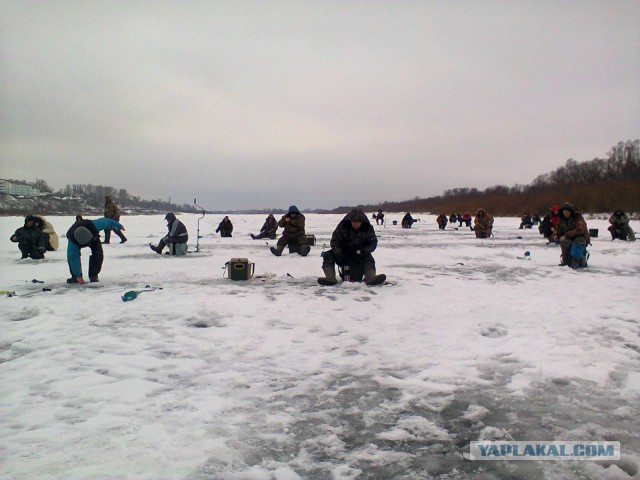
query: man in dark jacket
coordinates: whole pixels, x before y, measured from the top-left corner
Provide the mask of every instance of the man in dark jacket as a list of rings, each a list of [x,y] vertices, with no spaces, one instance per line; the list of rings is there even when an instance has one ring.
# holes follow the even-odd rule
[[[37,219],[34,215],[27,215],[24,220],[24,226],[17,229],[10,239],[13,243],[18,243],[18,247],[22,254],[21,258],[24,259],[29,257],[35,260],[43,259],[44,255],[47,250],[47,245],[48,235],[44,233]]]
[[[99,282],[98,276],[104,260],[102,245],[100,238],[99,231],[110,229],[124,230],[124,226],[114,220],[104,217],[94,220],[85,220],[80,216],[67,232],[66,236],[68,240],[67,251],[67,260],[71,276],[66,282],[71,284],[75,283],[84,284],[81,261],[81,248],[90,247],[91,251],[91,255],[89,259],[89,276],[90,282]]]
[[[364,273],[364,280],[367,285],[377,285],[382,283],[387,279],[385,274],[376,275],[375,261],[372,255],[377,246],[377,239],[374,228],[370,223],[365,213],[359,209],[352,209],[338,225],[334,232],[330,243],[331,249],[323,253],[323,269],[325,276],[317,279],[320,285],[337,285],[335,265],[341,266],[346,279],[346,272],[350,270],[362,269]]]
[[[538,228],[539,231],[547,240],[550,243],[554,242],[554,237],[557,226],[559,220],[560,210],[560,206],[556,205],[550,206],[549,212],[545,216],[541,222]]]
[[[278,224],[273,214],[269,214],[258,235],[251,234],[252,239],[261,239],[266,237],[270,239],[275,239],[278,226]]]
[[[617,239],[635,241],[635,233],[628,224],[630,220],[628,215],[624,213],[621,209],[617,209],[611,216],[609,219],[610,226],[608,228],[611,234],[613,240]]]
[[[411,228],[413,223],[415,223],[416,219],[415,221],[409,212],[408,211],[402,219],[401,224],[402,228]]]
[[[444,230],[446,229],[446,226],[448,222],[448,220],[447,216],[443,213],[441,213],[437,218],[436,220],[439,227],[439,229]]]
[[[221,222],[219,224],[217,230],[216,228],[216,233],[220,233],[221,237],[232,237],[233,225],[228,216],[225,216]]]
[[[383,226],[384,224],[384,214],[381,208],[375,216],[376,221],[376,225],[382,224]]]
[[[590,237],[586,222],[580,212],[571,203],[566,203],[560,207],[560,214],[554,239],[560,243],[562,254],[562,261],[561,266],[567,265],[574,269],[585,266],[582,261],[586,247],[590,242]]]
[[[183,223],[177,219],[174,213],[170,212],[164,217],[167,222],[168,234],[159,242],[158,246],[150,245],[151,250],[159,254],[161,254],[165,246],[169,245],[169,255],[184,255],[186,252],[188,237],[187,229]]]
[[[113,200],[110,196],[105,196],[104,217],[114,220],[119,223],[120,218],[120,214],[119,209]],[[120,229],[115,229],[113,230],[120,239],[120,243],[125,243],[127,239]],[[107,229],[105,232],[105,238],[103,244],[110,244],[111,229]]]
[[[532,228],[534,223],[533,219],[528,211],[524,213],[523,217],[521,217],[521,223],[519,227],[519,229],[528,229]]]
[[[292,205],[278,223],[278,226],[284,229],[282,236],[277,243],[277,247],[271,247],[270,250],[275,256],[281,256],[283,249],[289,244],[296,244],[296,248],[301,256],[305,256],[310,252],[310,248],[305,241],[305,217],[294,204]]]

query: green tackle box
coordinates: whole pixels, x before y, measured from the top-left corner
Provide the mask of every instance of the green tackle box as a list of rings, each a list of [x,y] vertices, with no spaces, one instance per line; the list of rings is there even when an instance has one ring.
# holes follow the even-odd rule
[[[249,280],[253,276],[255,268],[255,264],[251,262],[246,258],[233,258],[225,264],[226,278],[236,281]]]

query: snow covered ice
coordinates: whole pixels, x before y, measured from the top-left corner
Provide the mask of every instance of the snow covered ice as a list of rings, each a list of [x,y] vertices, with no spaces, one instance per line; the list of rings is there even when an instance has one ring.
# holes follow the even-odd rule
[[[386,228],[376,226],[379,242],[375,257],[379,273],[386,273],[390,282],[377,288],[355,283],[323,288],[315,282],[322,274],[320,253],[342,215],[307,215],[307,233],[316,234],[317,244],[306,258],[285,253],[274,258],[264,240],[251,240],[248,233],[258,233],[266,215],[230,216],[235,228],[232,239],[212,235],[223,215],[207,215],[201,222],[201,251],[180,258],[156,255],[147,246],[167,233],[163,216],[123,216],[128,243],[104,245],[105,259],[99,284],[67,285],[66,233],[73,217],[48,217],[61,237],[60,250],[48,253],[45,261],[19,260],[19,250],[7,239],[22,223],[22,217],[0,217],[1,290],[15,290],[17,296],[0,298],[0,477],[4,479],[240,479],[244,480],[359,479],[637,478],[640,453],[639,295],[640,243],[610,242],[606,219],[588,219],[588,228],[598,228],[600,236],[591,241],[589,267],[582,272],[559,266],[559,246],[548,246],[536,230],[518,230],[519,218],[496,218],[493,239],[477,240],[469,229],[438,231],[434,216],[423,214],[410,231],[390,224],[402,216],[389,214]],[[613,462],[475,462],[463,459],[471,441],[488,440],[620,440],[623,460]],[[246,257],[256,264],[256,277],[244,283],[223,279],[223,266],[233,257]],[[190,232],[190,251],[194,251],[197,215],[181,215]],[[141,293],[135,301],[123,302],[120,297],[129,290],[144,290],[146,285],[163,288]],[[86,276],[89,251],[83,249],[83,268]]]

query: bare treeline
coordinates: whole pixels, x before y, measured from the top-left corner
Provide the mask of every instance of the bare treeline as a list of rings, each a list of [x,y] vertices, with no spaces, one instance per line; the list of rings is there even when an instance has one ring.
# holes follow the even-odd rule
[[[105,197],[109,196],[122,208],[132,207],[136,208],[166,211],[187,212],[197,212],[198,210],[192,205],[187,204],[179,205],[158,199],[154,200],[144,200],[137,196],[131,195],[124,189],[117,189],[110,186],[95,185],[89,184],[75,184],[67,186],[56,194],[73,198],[80,198],[89,204],[95,207],[102,207],[105,201]]]
[[[360,205],[367,211],[376,211],[380,209],[390,212],[412,211],[450,214],[454,212],[474,211],[481,206],[494,215],[505,216],[520,216],[525,211],[544,214],[550,205],[563,203],[569,201],[585,212],[610,212],[618,208],[628,212],[640,212],[640,139],[626,142],[620,142],[609,151],[606,158],[596,158],[590,161],[580,162],[570,159],[561,167],[549,173],[538,176],[530,185],[515,185],[510,187],[501,185],[493,186],[481,191],[475,188],[460,188],[448,189],[441,196],[426,198],[417,197],[411,200],[398,202],[385,202],[373,205]],[[349,207],[339,207],[336,212],[346,211]]]

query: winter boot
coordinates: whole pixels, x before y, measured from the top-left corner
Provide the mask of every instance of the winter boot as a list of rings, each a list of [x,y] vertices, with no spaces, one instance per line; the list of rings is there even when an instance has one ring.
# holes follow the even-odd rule
[[[150,249],[156,253],[160,254],[162,253],[162,249],[161,251],[158,246],[154,246],[153,244],[149,244]]]
[[[99,282],[99,277],[96,275],[92,276],[89,277],[91,283],[95,283]]]
[[[332,286],[337,284],[337,281],[335,267],[334,265],[329,265],[327,266],[323,266],[323,271],[326,277],[319,277],[317,280],[320,285],[327,286]]]
[[[300,246],[299,253],[302,257],[307,256],[311,249],[309,245],[305,244],[301,244]]]
[[[251,238],[255,240],[256,239],[256,235],[252,234],[250,234]]]
[[[386,275],[382,274],[376,275],[376,269],[366,269],[364,273],[364,280],[366,284],[370,286],[382,284],[386,279]]]
[[[276,249],[276,247],[270,247],[270,250],[272,254],[279,257],[281,255],[284,248],[284,245],[278,245]]]
[[[117,230],[114,232],[119,236],[121,244],[126,242],[128,240],[124,234],[121,231]]]

